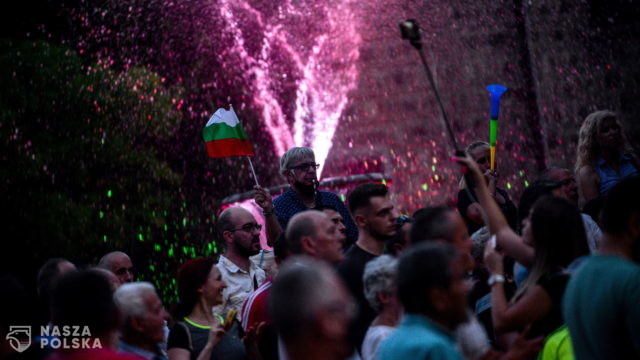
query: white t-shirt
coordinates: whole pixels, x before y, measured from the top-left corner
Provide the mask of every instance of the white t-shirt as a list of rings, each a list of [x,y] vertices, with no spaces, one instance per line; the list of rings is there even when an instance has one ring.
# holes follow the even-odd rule
[[[381,342],[389,336],[395,329],[395,327],[382,325],[378,326],[370,326],[368,329],[363,342],[361,350],[362,360],[372,360],[377,359],[377,354],[378,348]]]

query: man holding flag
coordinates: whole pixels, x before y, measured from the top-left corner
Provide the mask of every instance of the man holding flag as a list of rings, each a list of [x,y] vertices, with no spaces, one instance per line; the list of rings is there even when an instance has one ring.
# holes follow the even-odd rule
[[[280,173],[286,178],[290,188],[273,201],[273,211],[276,216],[281,228],[285,229],[290,218],[297,213],[310,209],[314,209],[329,206],[334,208],[342,215],[347,231],[346,247],[354,243],[358,236],[358,230],[352,218],[341,199],[335,194],[330,192],[317,190],[318,181],[316,171],[320,165],[315,162],[315,155],[312,149],[305,147],[294,147],[285,152],[280,160]],[[270,213],[268,208],[263,207],[265,214]]]

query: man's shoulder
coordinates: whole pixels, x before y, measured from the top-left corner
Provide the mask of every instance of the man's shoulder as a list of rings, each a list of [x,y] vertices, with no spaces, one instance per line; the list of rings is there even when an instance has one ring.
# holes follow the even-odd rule
[[[319,190],[318,193],[320,193],[324,198],[334,200],[339,200],[341,203],[342,201],[338,195],[332,192],[324,190]]]
[[[367,252],[363,250],[354,243],[345,253],[345,258],[338,266],[338,273],[351,274],[355,271],[363,271],[365,264],[369,261],[377,257],[376,255]]]
[[[222,255],[221,254],[216,265],[217,267],[220,271],[223,276],[237,273],[240,270],[239,267],[230,260]]]
[[[377,255],[372,254],[364,250],[355,244],[354,244],[349,247],[345,253],[345,259],[342,263],[359,263],[363,262],[365,263],[377,257]]]
[[[276,202],[280,203],[285,201],[289,201],[296,197],[296,193],[291,189],[289,188],[273,199],[273,200],[274,205]]]
[[[425,329],[421,329],[421,334],[417,336],[415,328],[403,327],[401,326],[380,344],[379,359],[398,359],[405,358],[428,359],[462,359],[462,358],[452,342],[448,340],[443,336],[431,332]]]

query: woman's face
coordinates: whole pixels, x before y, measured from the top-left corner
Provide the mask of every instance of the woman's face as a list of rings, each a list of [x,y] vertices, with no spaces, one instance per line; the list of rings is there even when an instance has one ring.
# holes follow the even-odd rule
[[[600,122],[598,129],[598,133],[597,140],[600,147],[607,147],[605,148],[617,147],[621,144],[622,140],[621,135],[621,129],[618,123],[615,118],[611,117],[607,117]]]
[[[223,297],[222,292],[227,286],[223,279],[219,270],[217,266],[213,265],[207,279],[201,288],[202,295],[205,299],[210,305],[215,305],[223,303]]]
[[[469,153],[473,159],[478,165],[480,169],[483,174],[490,168],[490,151],[489,147],[483,146],[479,146],[481,147],[476,148]]]

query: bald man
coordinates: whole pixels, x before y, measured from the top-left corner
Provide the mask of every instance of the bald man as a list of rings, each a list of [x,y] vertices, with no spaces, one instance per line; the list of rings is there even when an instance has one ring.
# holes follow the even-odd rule
[[[104,269],[108,270],[115,274],[121,284],[132,282],[134,278],[133,272],[134,270],[132,262],[130,258],[126,253],[119,251],[115,251],[106,254],[102,257],[97,266]]]
[[[220,257],[217,265],[227,286],[223,292],[223,304],[213,310],[219,313],[226,314],[232,309],[237,311],[237,317],[240,321],[240,313],[244,302],[249,296],[266,278],[266,273],[249,258],[260,251],[260,232],[262,227],[250,212],[241,207],[231,207],[221,212],[216,225],[220,239],[224,247],[224,252]]]
[[[292,254],[305,254],[325,261],[332,264],[336,265],[344,260],[343,245],[345,237],[340,233],[337,225],[323,212],[315,210],[308,210],[294,215],[289,222],[285,235],[287,246]]]

